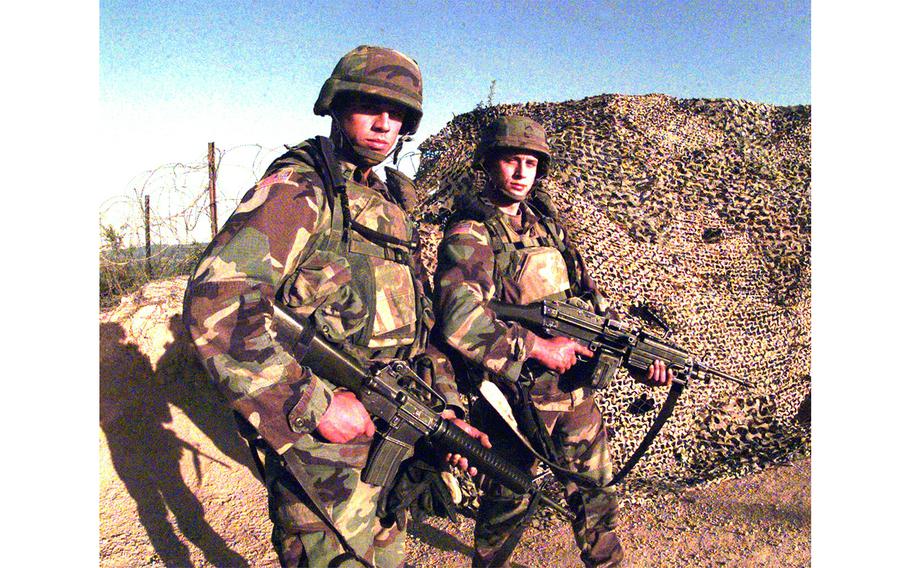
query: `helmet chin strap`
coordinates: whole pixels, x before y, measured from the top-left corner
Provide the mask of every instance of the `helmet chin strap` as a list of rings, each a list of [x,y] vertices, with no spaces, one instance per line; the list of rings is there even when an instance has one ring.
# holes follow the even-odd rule
[[[341,126],[341,122],[338,118],[333,108],[330,113],[332,120],[332,128],[331,137],[343,154],[350,158],[357,168],[371,168],[381,163],[390,155],[395,154],[393,160],[397,163],[398,154],[404,141],[405,136],[399,136],[395,146],[392,151],[386,154],[372,150],[368,148],[354,144]]]

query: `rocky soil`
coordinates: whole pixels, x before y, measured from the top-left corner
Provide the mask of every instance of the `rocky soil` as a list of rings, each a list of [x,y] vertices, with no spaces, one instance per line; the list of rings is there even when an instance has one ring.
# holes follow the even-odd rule
[[[629,567],[697,567],[716,566],[739,567],[801,567],[810,565],[810,462],[805,458],[790,465],[774,467],[746,477],[705,485],[625,507],[619,531],[626,551],[625,565]],[[412,527],[409,545],[409,563],[416,568],[441,566],[464,567],[470,566],[472,520],[465,518],[457,525],[445,520],[435,519]],[[563,524],[548,529],[530,528],[512,558],[512,566],[535,567],[563,567],[582,566],[569,525]]]

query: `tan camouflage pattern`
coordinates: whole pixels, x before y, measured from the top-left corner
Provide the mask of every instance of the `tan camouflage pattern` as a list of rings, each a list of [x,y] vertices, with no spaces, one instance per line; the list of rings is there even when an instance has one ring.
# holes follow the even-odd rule
[[[533,247],[519,251],[522,258],[516,280],[517,285],[520,291],[519,304],[528,304],[569,290],[568,274],[564,259],[557,249],[550,247]]]
[[[414,323],[418,317],[414,279],[407,267],[382,258],[353,255],[349,258],[330,251],[331,215],[321,180],[308,161],[290,160],[281,157],[246,195],[206,250],[186,289],[183,318],[206,370],[234,409],[250,422],[270,447],[267,460],[270,512],[275,525],[273,540],[286,565],[325,565],[339,556],[340,545],[297,494],[300,490],[280,464],[278,455],[290,451],[299,453],[338,525],[364,555],[376,554],[376,565],[399,565],[403,559],[403,533],[378,530],[375,518],[377,488],[359,482],[370,439],[341,444],[322,443],[311,435],[331,401],[335,387],[331,377],[320,377],[297,364],[287,346],[278,341],[273,316],[273,303],[277,298],[301,316],[312,317],[327,338],[341,342],[376,321],[377,341],[397,345],[409,342],[415,352],[423,349],[415,342]],[[352,164],[341,162],[351,198],[353,219],[379,231],[408,239],[413,228],[407,214],[385,198],[385,186],[373,172],[365,179]],[[450,365],[438,363],[433,386],[463,415]],[[356,284],[373,277],[381,297],[376,299],[377,313],[372,315]],[[428,289],[429,283],[422,269],[416,276],[421,289]],[[428,350],[434,362],[443,357],[436,349]],[[351,229],[351,241],[364,240]]]
[[[374,280],[375,300],[375,311],[372,326],[372,335],[367,346],[371,348],[384,348],[411,344],[416,340],[417,304],[413,275],[405,264],[370,255],[371,274],[366,275]],[[352,219],[367,228],[409,242],[415,230],[406,212],[399,206],[387,200],[380,192],[349,182],[348,196]],[[351,237],[353,241],[373,245],[355,231]],[[402,255],[410,256],[412,252],[403,247],[387,246],[398,249]],[[372,250],[372,246],[356,250]]]
[[[330,215],[318,175],[311,169],[286,169],[268,175],[249,191],[207,249],[188,285],[185,297],[183,318],[205,368],[235,410],[248,419],[270,446],[280,453],[288,450],[303,433],[313,430],[332,399],[332,385],[299,366],[286,346],[276,340],[272,303],[282,284],[308,256],[317,241],[328,238]],[[296,430],[291,427],[287,416],[293,412],[298,417]],[[319,290],[324,296],[327,289],[323,283]]]
[[[361,45],[342,57],[323,86],[314,106],[314,113],[318,115],[329,115],[336,95],[343,92],[356,92],[381,97],[402,105],[408,109],[408,116],[402,126],[402,134],[412,134],[416,132],[422,115],[422,76],[416,61],[400,52],[392,49],[374,46]]]
[[[376,566],[402,566],[404,562],[405,529],[399,529],[393,522],[389,528],[383,526],[377,516],[377,505],[380,488],[360,481],[360,475],[366,461],[371,442],[370,438],[362,437],[345,444],[325,444],[306,433],[290,451],[299,453],[305,465],[306,471],[334,523],[358,555]],[[283,566],[363,566],[349,557],[332,532],[307,505],[295,480],[274,458],[267,461],[266,475],[270,496],[270,517],[274,524],[272,539]]]
[[[496,294],[494,278],[494,256],[490,245],[489,234],[483,223],[465,219],[448,228],[439,247],[434,303],[441,334],[445,341],[471,362],[511,381],[517,381],[535,334],[517,325],[496,319],[494,313],[486,305]]]
[[[493,298],[518,304],[564,293],[569,287],[568,276],[562,255],[553,247],[545,247],[555,253],[558,260],[542,250],[540,243],[551,239],[537,215],[523,202],[519,207],[520,215],[513,217],[500,213],[491,222],[501,223],[511,242],[525,246],[514,251],[499,253],[507,256],[501,289],[497,289],[496,261],[489,231],[483,223],[470,219],[458,221],[447,228],[439,247],[434,303],[441,333],[448,343],[471,362],[507,380],[516,381],[527,358],[528,342],[534,333],[515,324],[498,320],[486,304]],[[529,290],[523,291],[518,277],[527,259],[527,251],[540,256],[525,273]],[[558,237],[568,244],[568,238],[563,228],[557,225]]]

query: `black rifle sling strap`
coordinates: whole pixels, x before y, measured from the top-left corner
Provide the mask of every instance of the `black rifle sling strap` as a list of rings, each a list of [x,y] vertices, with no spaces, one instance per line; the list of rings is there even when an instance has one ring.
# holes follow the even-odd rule
[[[645,453],[653,440],[671,414],[678,398],[684,389],[683,383],[673,382],[658,416],[655,419],[651,427],[638,447],[622,468],[613,478],[607,486],[612,486],[620,483],[633,468]]]
[[[583,474],[569,470],[558,463],[552,438],[543,423],[526,390],[519,382],[516,386],[518,400],[513,408],[492,381],[484,381],[479,389],[480,396],[512,431],[525,448],[538,460],[548,466],[554,473],[585,487],[607,486],[597,480]],[[509,409],[501,408],[501,404],[509,405]],[[496,400],[501,397],[501,401]]]
[[[342,254],[346,251],[351,223],[350,214],[347,201],[346,183],[336,158],[333,143],[327,138],[318,135],[307,148],[307,152],[313,161],[318,174],[322,179],[327,202],[329,203],[331,212],[331,224],[330,249],[337,254]]]
[[[529,440],[536,445],[535,449],[538,456],[546,457],[543,461],[549,465],[555,465],[559,458],[555,443],[532,400],[527,388],[519,381],[515,385],[518,400],[513,409],[515,411],[519,426],[526,434]]]
[[[490,560],[489,566],[504,566],[514,550],[528,526],[534,514],[539,507],[541,494],[539,490],[532,494],[527,510],[522,515],[521,519],[515,527],[507,539]]]
[[[240,413],[235,410],[233,416],[239,433],[246,443],[251,452],[253,462],[259,475],[261,480],[266,483],[266,475],[265,468],[262,457],[259,452],[261,448],[264,452],[267,445],[252,425]]]

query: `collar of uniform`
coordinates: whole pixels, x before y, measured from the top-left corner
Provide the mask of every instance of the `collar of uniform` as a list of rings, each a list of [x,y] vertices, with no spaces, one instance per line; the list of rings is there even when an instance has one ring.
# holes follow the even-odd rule
[[[342,176],[347,180],[351,180],[359,184],[367,187],[376,188],[378,183],[382,182],[371,168],[365,179],[363,175],[363,170],[358,169],[354,164],[342,159],[338,160]]]
[[[519,203],[518,214],[514,216],[505,214],[502,210],[495,206],[486,194],[489,191],[498,191],[493,188],[491,181],[487,181],[484,191],[478,196],[478,200],[485,205],[490,207],[499,215],[504,218],[509,225],[519,234],[523,234],[529,230],[539,221],[539,218],[527,204],[527,200],[533,195],[533,191],[527,196],[525,200]]]
[[[510,216],[499,210],[499,214],[504,217],[513,229],[519,234],[525,234],[538,222],[539,218],[527,204],[524,200],[519,205],[518,210],[518,214],[514,216]]]

